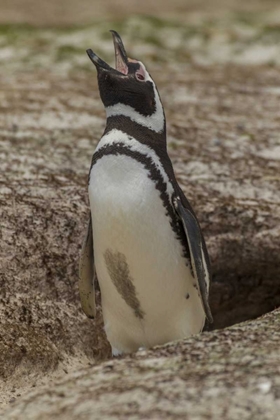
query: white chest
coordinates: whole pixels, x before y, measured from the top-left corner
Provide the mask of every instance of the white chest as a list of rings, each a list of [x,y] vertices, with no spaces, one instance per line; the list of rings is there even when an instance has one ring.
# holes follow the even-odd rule
[[[92,218],[95,266],[101,290],[106,332],[112,345],[122,351],[132,351],[142,346],[146,347],[186,336],[200,331],[204,323],[204,316],[200,301],[193,285],[193,280],[183,255],[182,244],[176,238],[170,224],[170,220],[158,191],[143,164],[125,155],[107,155],[98,160],[92,168],[89,187],[89,195]]]

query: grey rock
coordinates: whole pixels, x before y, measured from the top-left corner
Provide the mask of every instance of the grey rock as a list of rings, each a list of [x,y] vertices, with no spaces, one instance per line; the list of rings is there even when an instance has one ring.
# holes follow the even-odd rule
[[[280,309],[255,321],[234,326],[227,329],[205,333],[187,340],[172,343],[147,351],[141,351],[137,354],[114,360],[76,372],[63,381],[53,386],[37,390],[16,403],[4,415],[5,420],[43,420],[53,418],[61,420],[96,419],[104,418],[109,419],[202,419],[245,420],[249,419],[270,420],[278,418],[280,407],[280,366],[279,362],[280,334]]]

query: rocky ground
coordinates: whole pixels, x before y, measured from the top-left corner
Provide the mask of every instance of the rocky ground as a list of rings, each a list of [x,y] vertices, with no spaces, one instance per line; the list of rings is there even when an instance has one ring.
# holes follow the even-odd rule
[[[260,419],[275,420],[278,416],[280,407],[279,340],[280,310],[257,321],[202,335],[185,341],[172,343],[149,351],[141,351],[136,354],[122,359],[109,361],[90,368],[83,369],[64,377],[54,388],[44,387],[22,399],[9,410],[5,418],[9,420],[22,419],[46,420],[51,418],[68,419],[144,419],[188,419],[195,420],[218,419],[243,420]]]
[[[280,305],[280,265],[279,248],[280,220],[280,142],[279,138],[280,74],[280,27],[278,21],[280,10],[276,1],[264,2],[228,2],[228,9],[217,0],[212,9],[203,2],[174,2],[172,18],[167,18],[168,4],[156,17],[128,16],[123,12],[114,20],[86,18],[89,2],[83,0],[80,15],[75,19],[75,9],[68,8],[63,22],[55,21],[56,14],[46,12],[46,28],[41,28],[44,10],[38,11],[31,0],[23,7],[18,2],[1,2],[0,35],[0,168],[0,218],[1,222],[0,273],[0,398],[3,418],[20,419],[22,410],[26,410],[25,418],[98,418],[106,414],[107,418],[147,418],[149,413],[155,418],[184,418],[186,410],[192,419],[213,418],[275,419],[279,410],[280,392],[279,373],[279,310],[251,323],[225,330],[210,332],[186,341],[118,360],[104,362],[109,356],[109,349],[103,333],[101,311],[96,321],[87,320],[81,310],[77,291],[78,260],[88,212],[86,183],[91,156],[104,127],[104,112],[98,96],[95,70],[84,52],[89,47],[112,63],[113,47],[108,29],[113,28],[119,31],[131,56],[141,59],[147,66],[157,83],[165,107],[168,124],[169,149],[179,181],[194,207],[204,231],[213,266],[213,282],[210,299],[215,321],[213,328],[221,328],[268,313]],[[6,22],[22,22],[28,7],[32,7],[28,23],[38,26],[12,25]],[[99,11],[106,17],[109,9],[100,6]],[[129,383],[119,377],[130,375]],[[78,22],[79,26],[64,26]]]

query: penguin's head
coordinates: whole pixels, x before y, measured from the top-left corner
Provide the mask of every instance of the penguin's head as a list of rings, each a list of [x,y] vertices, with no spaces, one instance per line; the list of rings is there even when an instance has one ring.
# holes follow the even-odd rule
[[[127,116],[136,122],[158,132],[165,130],[165,119],[163,109],[156,86],[154,82],[142,62],[128,57],[121,38],[117,32],[112,31],[115,50],[115,69],[100,58],[90,49],[87,50],[87,54],[97,69],[99,90],[101,99],[106,109],[107,117],[119,115]]]

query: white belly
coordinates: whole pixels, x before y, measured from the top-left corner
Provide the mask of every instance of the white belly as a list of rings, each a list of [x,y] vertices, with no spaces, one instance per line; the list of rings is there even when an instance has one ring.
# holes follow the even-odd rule
[[[200,332],[205,322],[204,312],[197,291],[193,285],[194,281],[185,260],[182,256],[183,252],[181,243],[176,239],[158,191],[143,165],[128,156],[118,155],[107,155],[98,160],[92,168],[90,179],[89,194],[93,226],[94,258],[97,275],[101,290],[102,303],[106,334],[113,348],[121,352],[135,351],[140,347],[148,347],[188,336]],[[120,276],[127,277],[126,282],[118,288],[116,284]],[[132,286],[125,291],[128,282]],[[118,265],[114,272],[114,264]]]

